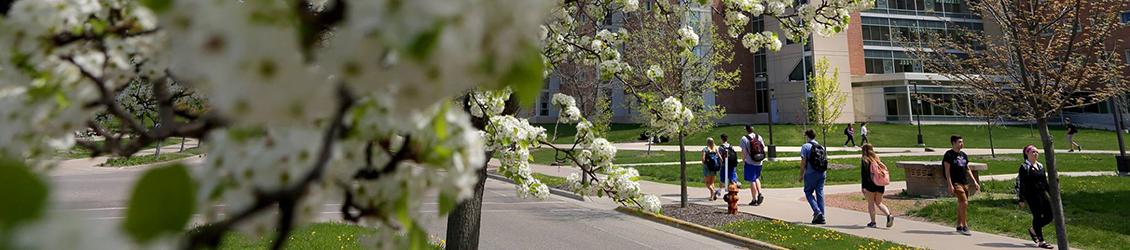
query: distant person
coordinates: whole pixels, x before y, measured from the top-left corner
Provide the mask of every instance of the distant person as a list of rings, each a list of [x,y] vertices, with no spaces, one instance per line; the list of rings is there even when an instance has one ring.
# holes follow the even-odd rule
[[[801,146],[801,160],[800,164],[801,174],[797,181],[803,181],[805,197],[813,212],[812,224],[826,224],[823,189],[826,177],[826,171],[828,166],[826,150],[815,140],[816,136],[815,132],[809,128],[804,134],[809,141]]]
[[[968,166],[968,156],[962,150],[964,146],[963,138],[959,135],[953,135],[950,139],[952,148],[945,153],[943,160],[944,167],[949,190],[957,199],[957,223],[956,232],[966,235],[971,235],[969,230],[967,221],[968,217],[967,213],[968,205],[968,192],[980,189],[979,184],[973,176],[972,171]]]
[[[1068,152],[1073,152],[1077,150],[1082,151],[1081,145],[1080,145],[1074,140],[1074,136],[1078,133],[1078,129],[1074,123],[1072,123],[1070,118],[1065,118],[1066,127],[1067,131],[1066,138],[1068,142],[1070,142],[1071,146]]]
[[[869,131],[867,127],[866,128],[867,124],[868,123],[865,122],[861,123],[860,128],[861,144],[866,144],[870,143],[869,138],[868,140]]]
[[[717,149],[712,138],[707,138],[707,146],[702,150],[703,154],[702,153],[703,171],[704,181],[709,192],[709,200],[711,201],[716,200],[720,194],[720,190],[716,190],[714,186],[715,177],[721,169],[721,159]]]
[[[723,182],[727,181],[736,185],[740,188],[741,184],[736,175],[736,169],[739,159],[736,151],[732,145],[728,143],[728,136],[724,133],[720,135],[722,143],[719,149],[719,152],[722,156],[723,161],[726,168],[722,173]],[[728,184],[722,186],[728,188]]]
[[[1052,246],[1046,242],[1041,229],[1053,221],[1051,209],[1052,209],[1049,197],[1047,176],[1043,166],[1038,160],[1038,149],[1033,145],[1027,145],[1024,149],[1025,161],[1019,166],[1015,187],[1021,209],[1027,204],[1032,214],[1032,226],[1028,230],[1028,234],[1036,245],[1041,248],[1052,249]]]
[[[864,196],[868,203],[868,210],[870,217],[870,222],[867,226],[873,228],[877,227],[875,217],[877,208],[886,215],[886,227],[893,227],[894,218],[887,206],[882,203],[885,190],[885,186],[889,184],[889,173],[886,166],[877,155],[872,144],[863,144],[862,149],[863,153],[861,163],[861,183]]]
[[[754,132],[752,126],[746,124],[745,129],[747,133],[741,140],[740,145],[743,151],[742,156],[744,164],[743,174],[745,180],[751,183],[750,186],[752,200],[749,205],[754,206],[758,206],[762,204],[764,200],[761,190],[761,184],[760,179],[763,167],[763,162],[766,158],[766,147],[763,138]]]
[[[848,124],[846,128],[845,128],[843,132],[847,138],[844,143],[844,147],[847,147],[849,141],[853,147],[857,146],[856,145],[854,138],[854,134],[855,132],[853,127],[852,124]]]

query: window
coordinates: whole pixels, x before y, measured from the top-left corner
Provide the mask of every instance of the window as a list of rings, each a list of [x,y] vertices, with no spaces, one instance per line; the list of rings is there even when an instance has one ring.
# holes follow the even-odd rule
[[[890,41],[890,29],[885,26],[878,26],[864,25],[862,29],[863,35],[863,40],[884,41]]]
[[[1121,13],[1120,16],[1121,23],[1126,24],[1130,24],[1130,11],[1126,11]]]
[[[770,95],[769,97],[768,83],[765,81],[755,81],[755,91],[756,99],[755,113],[768,113],[769,111]]]
[[[1130,64],[1130,49],[1129,49],[1125,51],[1125,55],[1124,60],[1125,63]]]
[[[543,90],[539,99],[539,109],[538,115],[541,116],[549,116],[550,96],[548,91]]]

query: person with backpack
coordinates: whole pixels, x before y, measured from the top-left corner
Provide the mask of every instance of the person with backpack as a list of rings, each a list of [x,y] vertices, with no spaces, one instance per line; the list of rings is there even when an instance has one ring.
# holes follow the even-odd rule
[[[847,147],[849,141],[851,143],[852,147],[856,147],[856,144],[854,138],[854,129],[852,125],[853,124],[848,124],[846,128],[845,128],[843,132],[844,134],[847,138],[844,143],[844,147]]]
[[[752,200],[749,205],[754,206],[758,206],[763,203],[764,197],[761,192],[761,184],[760,179],[763,167],[763,162],[766,158],[766,148],[762,137],[755,133],[751,125],[746,125],[745,129],[747,133],[741,140],[740,145],[743,151],[742,156],[744,164],[743,172],[745,181],[750,182],[750,187]]]
[[[825,224],[825,211],[823,190],[825,182],[828,165],[826,149],[816,141],[816,135],[814,131],[810,129],[803,132],[809,141],[801,146],[800,176],[797,181],[803,181],[805,196],[813,212],[813,217],[812,224]]]
[[[1029,235],[1038,248],[1053,249],[1045,240],[1041,229],[1053,221],[1051,203],[1049,198],[1047,176],[1043,166],[1038,160],[1038,149],[1033,145],[1029,144],[1024,149],[1025,160],[1018,169],[1018,175],[1016,179],[1015,188],[1020,207],[1023,208],[1027,202],[1032,215],[1032,226],[1028,230]]]
[[[870,143],[869,138],[868,140],[869,131],[867,127],[866,126],[867,124],[868,123],[865,122],[861,123],[860,128],[861,144],[866,144]]]
[[[954,194],[957,200],[957,223],[956,232],[966,235],[971,235],[968,227],[967,216],[968,204],[968,192],[979,189],[980,187],[971,170],[968,166],[968,156],[962,150],[964,146],[963,138],[959,135],[954,135],[950,137],[952,148],[945,153],[943,160],[944,171],[946,175],[949,191]]]
[[[1067,131],[1066,140],[1070,143],[1071,147],[1070,146],[1069,152],[1073,152],[1078,150],[1081,151],[1082,149],[1080,145],[1074,140],[1074,136],[1078,133],[1077,127],[1071,122],[1070,118],[1065,118],[1066,127]]]
[[[716,200],[720,193],[720,189],[716,190],[714,186],[715,177],[721,169],[721,159],[716,146],[715,146],[713,138],[707,138],[707,146],[702,151],[703,173],[706,186],[709,192],[709,200],[711,201]]]
[[[893,226],[894,219],[888,207],[882,203],[886,185],[890,183],[889,174],[886,166],[878,156],[872,144],[863,144],[862,149],[863,153],[861,163],[861,185],[864,196],[868,203],[868,210],[870,217],[870,222],[866,227],[876,228],[875,216],[877,208],[886,215],[886,227],[889,228]]]
[[[729,183],[733,183],[739,188],[741,188],[741,184],[736,175],[736,169],[738,162],[738,155],[733,146],[728,143],[728,136],[724,133],[720,135],[722,142],[719,152],[722,156],[723,161],[726,168],[722,173],[723,182],[729,182],[722,186],[728,187]]]

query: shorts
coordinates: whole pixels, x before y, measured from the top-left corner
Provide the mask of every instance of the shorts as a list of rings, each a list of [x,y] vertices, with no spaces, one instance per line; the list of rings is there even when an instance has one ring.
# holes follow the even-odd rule
[[[709,176],[717,176],[719,171],[712,171],[708,168],[710,167],[703,166],[703,175],[704,177]]]
[[[953,183],[954,189],[954,195],[959,203],[963,203],[968,201],[968,191],[970,188],[968,185],[964,184],[957,183]]]
[[[762,173],[763,165],[757,165],[749,163],[745,163],[743,173],[745,181],[752,182],[758,181]]]

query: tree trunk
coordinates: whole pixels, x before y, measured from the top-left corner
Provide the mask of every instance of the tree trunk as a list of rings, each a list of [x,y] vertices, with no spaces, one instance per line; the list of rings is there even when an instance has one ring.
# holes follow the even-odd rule
[[[1056,232],[1058,249],[1068,249],[1068,239],[1066,229],[1059,182],[1055,158],[1054,143],[1049,132],[1047,118],[1039,118],[1037,121],[1044,149],[1045,159],[1045,163],[1048,176],[1049,191],[1050,195],[1053,215]]]
[[[988,132],[991,154],[993,158],[996,158],[995,153],[995,147],[993,142],[992,127],[991,119],[987,119]]]
[[[180,145],[180,149],[179,151],[183,152],[185,150],[186,138],[184,137],[182,137],[182,141]]]
[[[480,171],[478,171],[478,182],[476,183],[473,196],[469,199],[459,203],[452,213],[448,215],[446,238],[446,250],[478,249],[479,243],[481,212],[485,182],[488,163],[484,162]],[[487,152],[487,158],[488,160],[493,152]]]
[[[684,134],[680,131],[678,135],[678,139],[680,151],[680,182],[681,190],[680,203],[680,207],[684,208],[687,207],[688,195],[687,189],[686,174],[686,154],[684,140]]]

